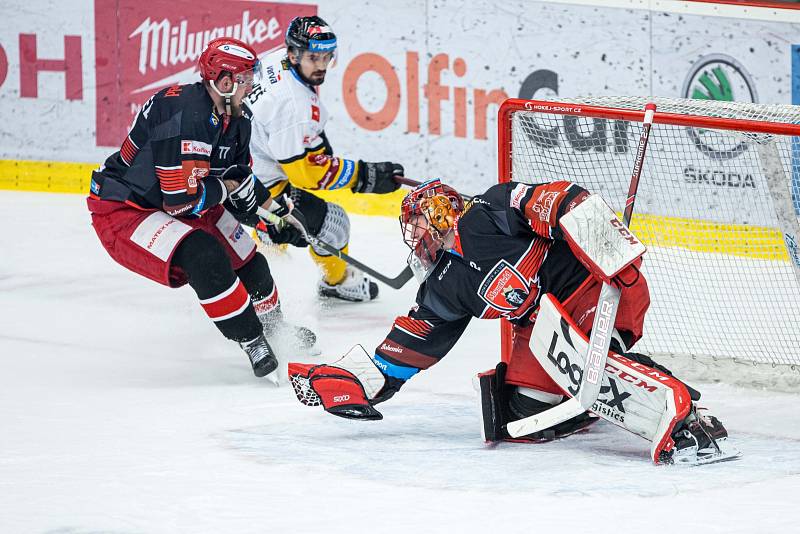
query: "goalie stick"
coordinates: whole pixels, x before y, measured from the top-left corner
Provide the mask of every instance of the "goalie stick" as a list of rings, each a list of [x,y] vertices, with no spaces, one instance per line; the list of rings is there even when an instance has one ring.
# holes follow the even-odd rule
[[[598,398],[601,386],[620,297],[620,290],[609,283],[603,283],[597,305],[578,394],[564,402],[542,412],[507,424],[505,429],[513,439],[546,429],[588,411]],[[637,150],[626,202],[623,215],[623,221],[626,226],[630,225],[647,145],[656,107],[654,103],[648,103],[645,107],[642,131]]]
[[[259,206],[257,214],[272,224],[280,225],[288,223],[296,227],[302,234],[306,241],[318,247],[350,264],[383,283],[394,289],[400,289],[413,277],[413,273],[410,267],[406,266],[397,276],[391,278],[373,269],[326,242],[308,234],[305,217],[299,210],[295,209],[287,216],[285,220],[264,208]]]

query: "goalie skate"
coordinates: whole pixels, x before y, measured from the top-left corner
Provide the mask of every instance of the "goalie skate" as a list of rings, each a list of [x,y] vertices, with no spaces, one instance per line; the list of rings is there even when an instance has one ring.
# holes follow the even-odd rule
[[[735,460],[739,458],[741,453],[727,441],[727,432],[716,417],[705,414],[700,414],[694,409],[684,421],[673,433],[675,448],[669,453],[663,453],[658,463],[692,466]]]

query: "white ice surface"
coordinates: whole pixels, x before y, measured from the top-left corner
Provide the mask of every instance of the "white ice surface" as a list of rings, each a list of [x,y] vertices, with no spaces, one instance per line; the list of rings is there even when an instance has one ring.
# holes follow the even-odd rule
[[[171,291],[116,266],[99,246],[81,197],[0,191],[0,533],[315,532],[566,532],[619,533],[800,532],[800,396],[702,384],[705,404],[723,420],[744,456],[740,461],[695,468],[655,467],[648,460],[648,443],[602,422],[585,434],[542,445],[504,444],[487,448],[480,439],[471,376],[494,365],[499,357],[498,323],[475,321],[444,362],[413,379],[395,398],[379,406],[386,419],[379,422],[350,422],[298,404],[287,384],[277,389],[253,377],[245,355],[220,335],[204,315],[189,287]],[[315,296],[315,269],[304,250],[292,249],[287,256],[270,260],[288,318],[317,330],[324,359],[333,360],[359,341],[370,351],[384,338],[393,318],[409,309],[417,287],[411,282],[399,292],[381,286],[381,298],[374,303],[321,305]],[[394,276],[401,270],[406,253],[395,220],[354,217],[351,253]]]

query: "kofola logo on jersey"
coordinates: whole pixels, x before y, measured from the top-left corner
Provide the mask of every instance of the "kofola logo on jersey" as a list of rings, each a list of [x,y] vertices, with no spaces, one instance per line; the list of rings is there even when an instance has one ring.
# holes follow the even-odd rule
[[[168,86],[199,81],[197,62],[208,42],[219,37],[234,37],[250,45],[261,58],[271,50],[284,46],[284,32],[292,17],[316,15],[316,5],[287,4],[274,2],[256,2],[245,0],[228,0],[221,10],[219,3],[211,0],[156,0],[143,4],[135,0],[95,0],[95,42],[97,89],[97,145],[102,146],[119,146],[142,104],[154,93]]]

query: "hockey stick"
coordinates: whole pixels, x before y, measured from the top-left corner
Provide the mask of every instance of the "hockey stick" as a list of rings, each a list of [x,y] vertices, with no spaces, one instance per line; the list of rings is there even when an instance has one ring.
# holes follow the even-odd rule
[[[506,424],[506,430],[512,438],[520,437],[546,429],[590,410],[598,398],[620,298],[620,290],[611,284],[603,283],[597,304],[578,395],[554,407],[540,413]],[[626,226],[630,225],[640,177],[647,145],[656,107],[654,103],[648,103],[645,108],[642,130],[636,155],[623,216],[623,221]]]
[[[413,188],[423,184],[418,181],[398,175],[393,177],[395,181],[400,184],[409,186]],[[462,198],[466,201],[472,200],[474,196],[459,193]]]
[[[287,216],[285,220],[264,208],[259,206],[256,214],[273,224],[279,225],[288,223],[295,227],[300,231],[307,242],[314,245],[339,258],[394,289],[399,289],[405,285],[413,276],[413,272],[408,265],[396,277],[391,278],[371,268],[326,242],[310,235],[307,230],[307,226],[305,218],[299,210],[295,209]]]

